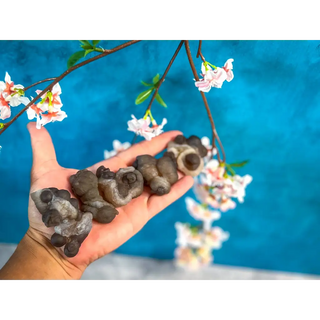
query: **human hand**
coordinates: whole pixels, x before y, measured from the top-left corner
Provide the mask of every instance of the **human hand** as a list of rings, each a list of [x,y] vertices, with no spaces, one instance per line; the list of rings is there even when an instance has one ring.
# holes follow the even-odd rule
[[[62,249],[51,246],[49,240],[54,232],[53,228],[47,228],[42,221],[42,217],[29,196],[28,216],[30,225],[27,234],[39,244],[46,247],[46,249],[72,277],[79,278],[87,266],[91,263],[116,249],[138,232],[150,219],[188,191],[193,186],[193,177],[185,176],[173,185],[169,194],[162,196],[151,194],[146,187],[141,195],[125,206],[118,208],[119,213],[110,224],[102,224],[93,220],[92,230],[82,244],[78,253],[75,257],[69,258],[65,256]],[[77,169],[63,168],[58,164],[53,144],[46,128],[36,129],[35,123],[29,123],[28,128],[31,138],[33,157],[33,164],[31,172],[31,184],[30,193],[43,188],[54,187],[68,190],[74,197],[69,181],[69,177],[77,172]],[[176,131],[171,131],[162,134],[151,141],[143,141],[107,160],[101,161],[87,169],[95,173],[98,167],[102,165],[114,171],[131,165],[138,155],[147,154],[154,156],[164,150],[169,142],[182,132]]]

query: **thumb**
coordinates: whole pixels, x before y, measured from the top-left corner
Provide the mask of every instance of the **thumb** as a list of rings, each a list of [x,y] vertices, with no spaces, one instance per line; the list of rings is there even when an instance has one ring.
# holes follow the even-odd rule
[[[43,127],[37,130],[35,122],[30,122],[27,126],[31,139],[32,152],[33,156],[32,177],[35,178],[35,176],[41,175],[54,168],[59,166],[56,159],[56,155],[55,151],[50,135],[47,130]]]

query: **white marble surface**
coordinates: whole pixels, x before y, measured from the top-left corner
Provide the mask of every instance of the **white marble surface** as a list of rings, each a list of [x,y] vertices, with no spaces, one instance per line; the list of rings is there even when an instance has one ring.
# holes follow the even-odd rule
[[[83,280],[297,280],[320,279],[320,277],[315,275],[310,275],[269,271],[246,268],[233,267],[218,265],[213,265],[199,271],[188,271],[176,268],[171,260],[160,260],[115,254],[110,254],[96,261],[87,268],[82,277]],[[4,265],[14,251],[17,245],[0,244],[0,269]]]

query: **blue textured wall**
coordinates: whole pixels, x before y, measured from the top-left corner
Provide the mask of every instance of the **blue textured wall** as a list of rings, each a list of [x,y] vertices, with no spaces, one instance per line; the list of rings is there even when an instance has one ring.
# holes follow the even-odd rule
[[[222,214],[222,219],[214,223],[230,233],[230,238],[215,255],[215,263],[279,270],[320,274],[320,205],[319,188],[320,168],[319,164],[320,150],[320,54],[318,41],[204,41],[203,54],[212,63],[221,67],[228,58],[234,58],[234,81],[224,84],[222,89],[214,89],[207,96],[221,138],[224,144],[229,163],[250,158],[250,163],[238,173],[251,174],[254,179],[247,189],[246,201],[234,210]],[[134,101],[138,93],[144,89],[139,80],[149,81],[158,72],[162,74],[179,41],[144,41],[131,47],[77,70],[61,82],[63,107],[69,117],[61,123],[56,123],[46,126],[53,137],[60,165],[82,169],[102,159],[104,149],[111,149],[112,140],[131,141],[132,135],[125,128],[131,113],[142,115],[147,104],[135,106]],[[0,139],[0,143],[3,147],[0,157],[1,184],[0,189],[0,242],[19,242],[27,228],[27,206],[30,170],[32,158],[28,134],[26,129],[27,119],[25,114]],[[78,49],[78,41],[0,41],[0,79],[8,71],[15,82],[26,86],[39,80],[61,74],[65,70],[68,57]],[[179,129],[187,135],[194,134],[201,136],[210,134],[210,126],[200,95],[194,86],[193,78],[184,49],[182,49],[160,91],[169,108],[165,109],[154,103],[153,114],[158,120],[166,116],[169,122],[165,130]],[[179,221],[191,221],[182,198],[149,222],[145,228],[117,251],[122,253],[160,258],[173,258],[175,235],[174,222]],[[117,46],[121,41],[103,41],[102,45],[107,48]],[[197,44],[194,40],[191,44],[192,53],[196,54]],[[200,60],[197,65],[200,73]]]

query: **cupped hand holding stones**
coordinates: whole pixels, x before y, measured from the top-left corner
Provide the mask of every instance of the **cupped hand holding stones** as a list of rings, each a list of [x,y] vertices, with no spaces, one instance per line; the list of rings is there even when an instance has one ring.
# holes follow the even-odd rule
[[[44,224],[42,216],[36,208],[34,202],[29,198],[28,216],[30,225],[27,234],[42,246],[46,247],[48,251],[70,269],[76,269],[83,272],[88,265],[99,258],[113,251],[133,236],[154,216],[187,192],[193,186],[193,178],[189,176],[184,176],[171,186],[170,193],[161,196],[150,193],[146,187],[140,196],[131,200],[127,205],[117,208],[119,213],[110,224],[102,224],[93,220],[91,231],[82,244],[78,254],[72,258],[66,257],[62,249],[53,247],[49,241],[54,233],[54,226],[48,227]],[[76,198],[70,187],[69,177],[77,173],[79,169],[64,168],[58,164],[53,144],[50,135],[44,127],[39,130],[35,128],[35,123],[28,123],[28,129],[30,133],[33,156],[33,164],[31,172],[31,184],[30,193],[38,190],[52,187],[68,191],[72,198]],[[126,168],[131,166],[139,155],[144,154],[155,156],[166,148],[168,143],[181,133],[177,131],[171,131],[162,134],[150,141],[143,141],[109,159],[93,165],[87,169],[95,174],[101,165],[116,173],[120,168]],[[54,223],[48,220],[47,224]],[[46,196],[50,197],[49,192]]]

